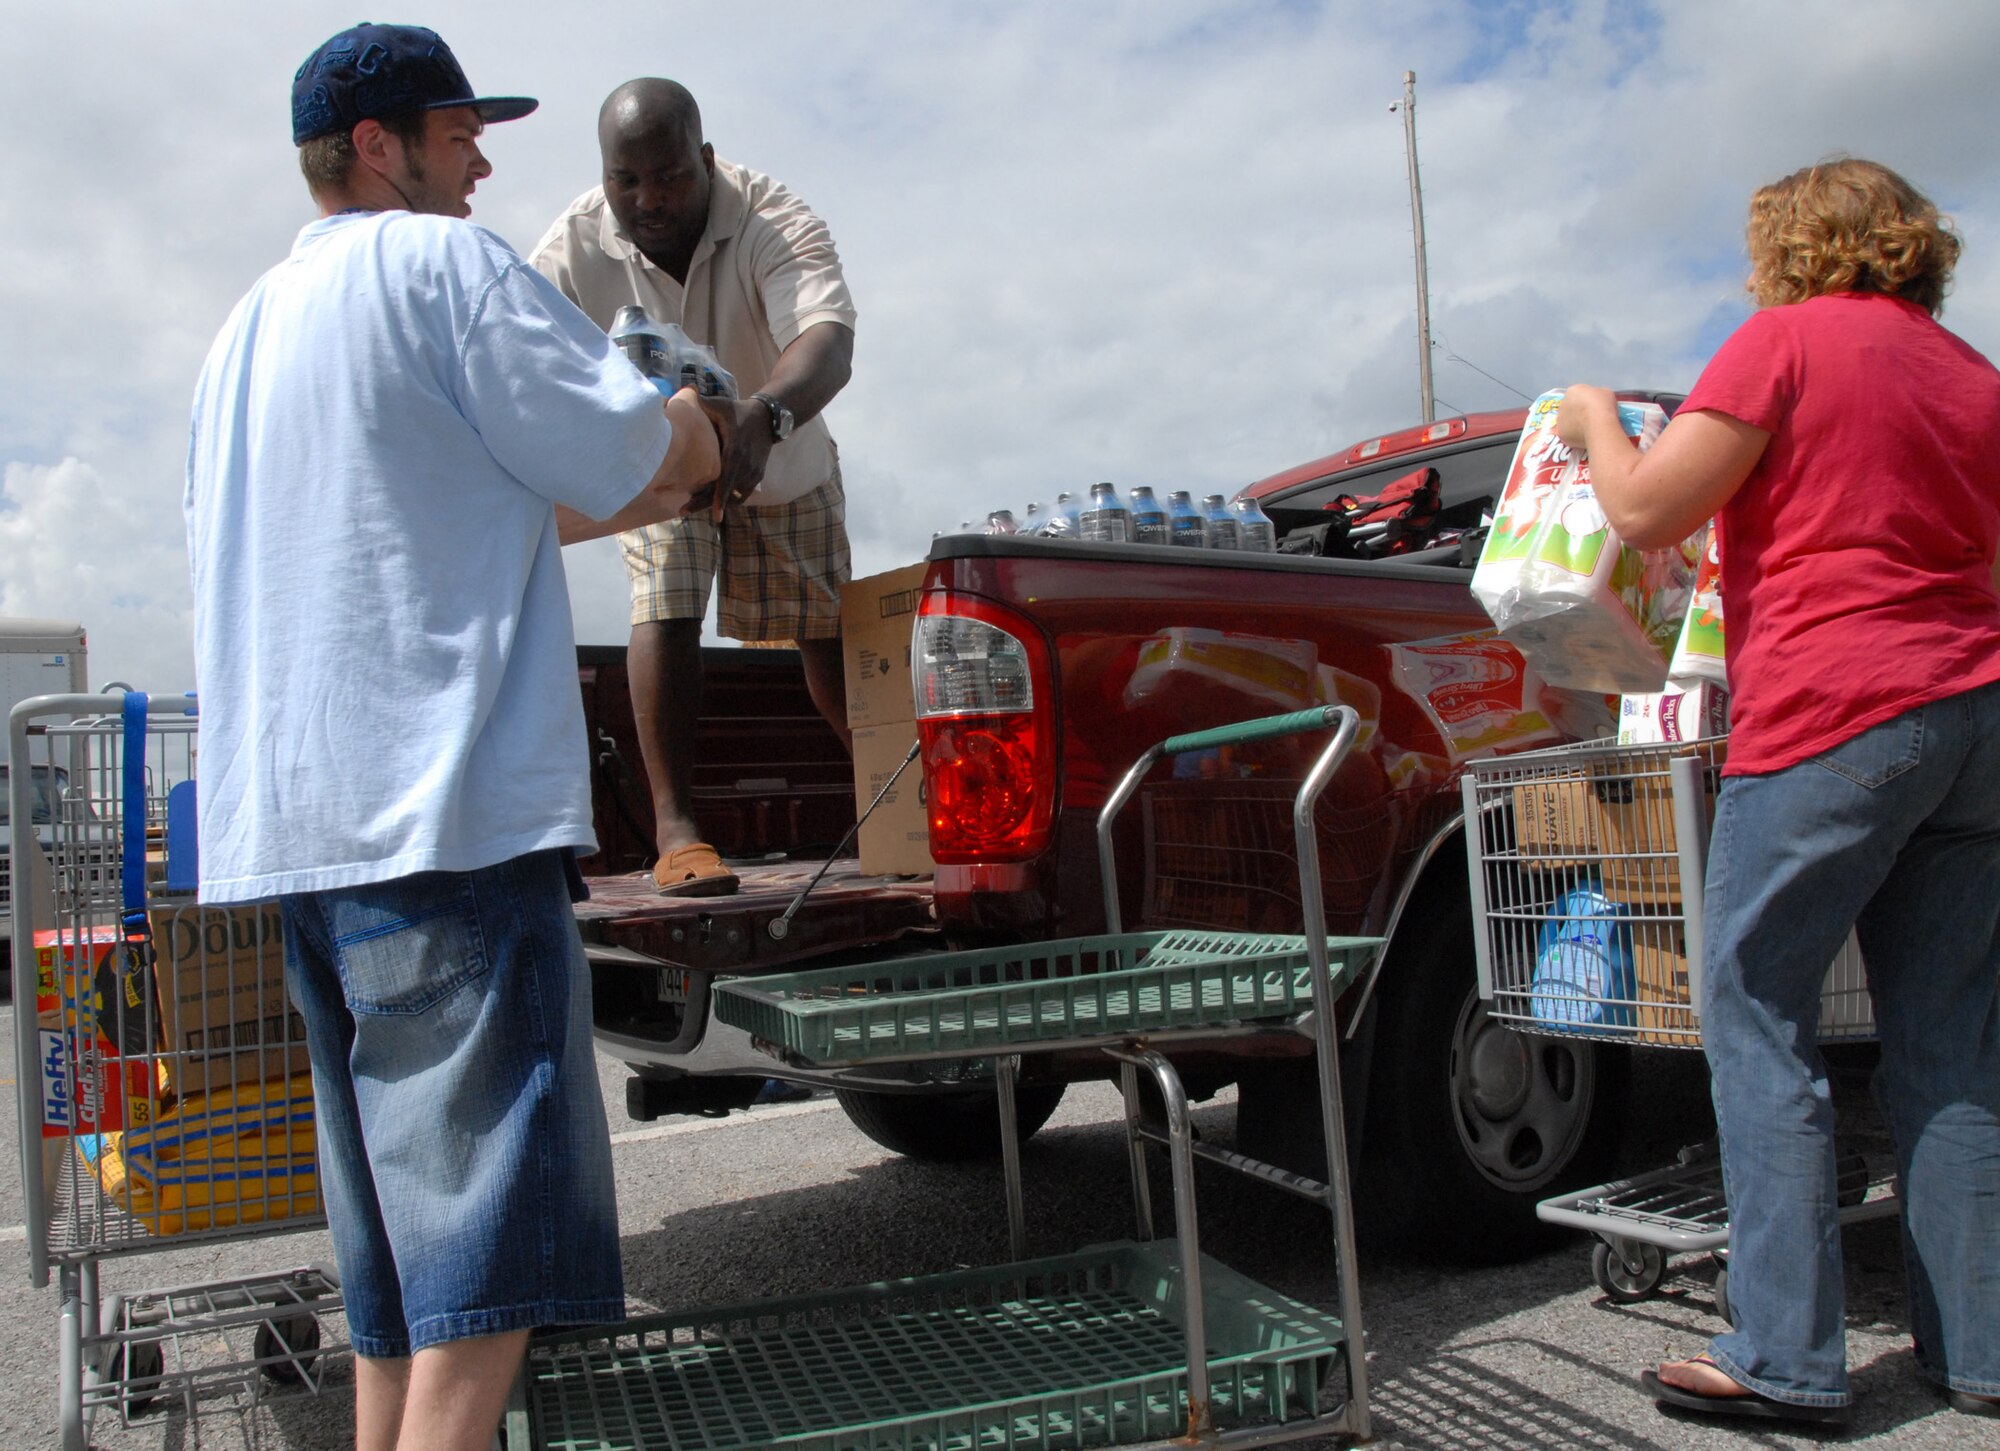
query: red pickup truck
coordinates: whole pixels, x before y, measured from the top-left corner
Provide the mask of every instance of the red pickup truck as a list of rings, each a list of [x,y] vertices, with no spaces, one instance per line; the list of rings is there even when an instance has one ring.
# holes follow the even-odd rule
[[[1610,728],[1606,701],[1543,687],[1491,630],[1468,588],[1472,549],[1451,536],[1477,529],[1504,479],[1525,413],[1513,410],[1451,419],[1370,440],[1250,486],[1282,536],[1324,521],[1340,496],[1371,497],[1419,468],[1438,471],[1439,545],[1386,559],[1251,554],[982,535],[940,537],[931,550],[911,653],[935,883],[861,879],[843,862],[801,902],[803,844],[831,847],[852,814],[832,807],[848,776],[830,732],[816,749],[802,687],[764,750],[752,738],[797,671],[779,652],[715,652],[749,673],[736,710],[710,696],[711,741],[736,745],[738,789],[713,781],[698,813],[731,855],[784,849],[787,862],[751,870],[741,897],[662,905],[628,876],[602,880],[587,914],[600,1045],[634,1065],[633,1114],[726,1110],[771,1073],[829,1085],[857,1126],[893,1150],[937,1158],[989,1152],[998,1137],[990,1087],[954,1065],[822,1074],[781,1067],[706,1014],[712,978],[918,950],[1053,938],[1098,930],[1103,919],[1094,840],[1096,810],[1145,747],[1172,734],[1326,702],[1356,706],[1364,731],[1320,802],[1323,884],[1331,931],[1387,938],[1373,971],[1344,1001],[1349,1112],[1360,1158],[1357,1197],[1376,1236],[1463,1260],[1507,1259],[1542,1241],[1534,1202],[1597,1175],[1622,1114],[1630,1055],[1572,1039],[1525,1037],[1488,1019],[1476,991],[1458,779],[1465,759],[1586,737]],[[1283,742],[1161,766],[1119,821],[1119,895],[1127,925],[1297,931],[1298,898],[1289,805],[1313,742]],[[1318,1145],[1311,1060],[1210,1054],[1178,1061],[1196,1096],[1238,1085],[1237,1140],[1250,1152],[1309,1170]],[[644,862],[644,802],[615,653],[584,661],[585,694],[600,749],[600,873],[635,872]],[[1019,1101],[1024,1132],[1046,1121],[1069,1079],[1103,1076],[1102,1057],[1034,1058]]]

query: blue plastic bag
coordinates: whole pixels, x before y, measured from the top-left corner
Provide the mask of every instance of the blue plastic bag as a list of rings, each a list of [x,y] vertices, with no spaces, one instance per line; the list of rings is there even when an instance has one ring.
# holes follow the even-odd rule
[[[1554,903],[1538,937],[1536,963],[1531,988],[1531,1011],[1537,1021],[1569,1031],[1605,1031],[1632,1026],[1635,983],[1630,924],[1624,920],[1625,905],[1605,896],[1594,879],[1564,894]]]

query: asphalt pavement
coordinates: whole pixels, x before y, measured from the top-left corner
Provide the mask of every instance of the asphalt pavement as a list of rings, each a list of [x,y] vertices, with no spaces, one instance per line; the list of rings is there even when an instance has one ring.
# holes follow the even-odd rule
[[[1859,1401],[1853,1423],[1841,1432],[1773,1430],[1767,1422],[1730,1426],[1664,1415],[1636,1391],[1635,1375],[1661,1358],[1695,1352],[1717,1328],[1707,1259],[1676,1260],[1658,1297],[1632,1306],[1609,1303],[1592,1282],[1588,1241],[1580,1236],[1527,1263],[1487,1270],[1452,1269],[1433,1257],[1361,1256],[1361,1280],[1378,1446],[1406,1451],[1497,1451],[1527,1447],[1660,1448],[1859,1446],[1904,1451],[2000,1445],[1987,1424],[1946,1410],[1911,1362],[1894,1223],[1848,1230],[1848,1357]],[[999,1262],[1008,1256],[998,1165],[926,1166],[888,1155],[851,1128],[830,1098],[763,1107],[716,1120],[624,1121],[622,1064],[599,1060],[612,1123],[628,1296],[632,1313],[793,1293]],[[1131,1236],[1131,1210],[1116,1096],[1105,1086],[1079,1086],[1025,1153],[1031,1252],[1041,1255]],[[30,1285],[10,1057],[0,1088],[6,1149],[0,1151],[0,1451],[57,1448],[57,1295]],[[1334,1303],[1330,1237],[1321,1211],[1223,1172],[1202,1172],[1199,1203],[1205,1250],[1282,1293],[1325,1307]],[[194,1421],[178,1411],[125,1425],[113,1414],[98,1418],[90,1442],[101,1451],[338,1451],[352,1444],[351,1376],[336,1364],[321,1393],[238,1408],[218,1401]],[[275,1234],[107,1259],[100,1268],[106,1294],[247,1276],[332,1260],[324,1233]],[[1641,1168],[1678,1136],[1700,1134],[1699,1085],[1685,1056],[1648,1053],[1627,1154]],[[1228,1143],[1233,1112],[1226,1096],[1195,1112],[1205,1138]],[[1163,1174],[1155,1191],[1164,1229],[1168,1202]],[[0,1022],[11,1045],[13,1009],[2,1008]]]

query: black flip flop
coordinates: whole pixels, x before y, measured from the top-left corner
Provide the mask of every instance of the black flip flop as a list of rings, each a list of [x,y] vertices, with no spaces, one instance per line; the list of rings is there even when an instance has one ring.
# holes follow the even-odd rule
[[[1948,1402],[1952,1409],[1962,1413],[1978,1416],[2000,1418],[2000,1399],[1971,1394],[1952,1390],[1947,1393]]]
[[[1639,1380],[1646,1393],[1661,1404],[1709,1416],[1785,1420],[1822,1424],[1840,1424],[1849,1418],[1849,1408],[1845,1406],[1824,1407],[1799,1405],[1778,1401],[1754,1392],[1733,1396],[1711,1396],[1670,1385],[1660,1379],[1656,1371],[1641,1372]]]

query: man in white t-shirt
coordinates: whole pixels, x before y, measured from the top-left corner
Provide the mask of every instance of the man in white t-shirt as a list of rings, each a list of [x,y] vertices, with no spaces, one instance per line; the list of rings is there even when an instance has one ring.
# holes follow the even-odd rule
[[[627,303],[713,347],[741,393],[723,466],[720,515],[704,511],[620,536],[632,589],[630,674],[640,745],[651,788],[658,855],[652,877],[662,894],[711,895],[735,891],[738,880],[701,836],[692,813],[690,785],[702,688],[701,630],[710,590],[719,586],[719,632],[744,642],[796,642],[812,700],[844,743],[847,739],[838,589],[851,575],[843,490],[835,445],[820,414],[850,376],[855,312],[829,229],[792,192],[770,178],[717,157],[704,138],[699,108],[683,86],[658,78],[622,84],[602,105],[598,124],[604,179],[558,217],[529,259],[602,327]]]
[[[727,417],[712,422],[690,392],[666,403],[578,310],[495,235],[465,221],[474,186],[491,172],[477,141],[485,124],[527,115],[532,99],[476,97],[442,39],[416,26],[358,25],[315,50],[293,83],[294,142],[320,216],[238,305],[213,345],[195,392],[185,498],[202,734],[201,897],[220,904],[279,897],[285,914],[288,984],[308,1026],[321,1176],[356,1361],[357,1446],[486,1449],[532,1326],[614,1320],[624,1313],[608,1136],[592,1055],[588,974],[571,907],[575,851],[593,851],[586,746],[560,544],[674,516],[718,476]]]

